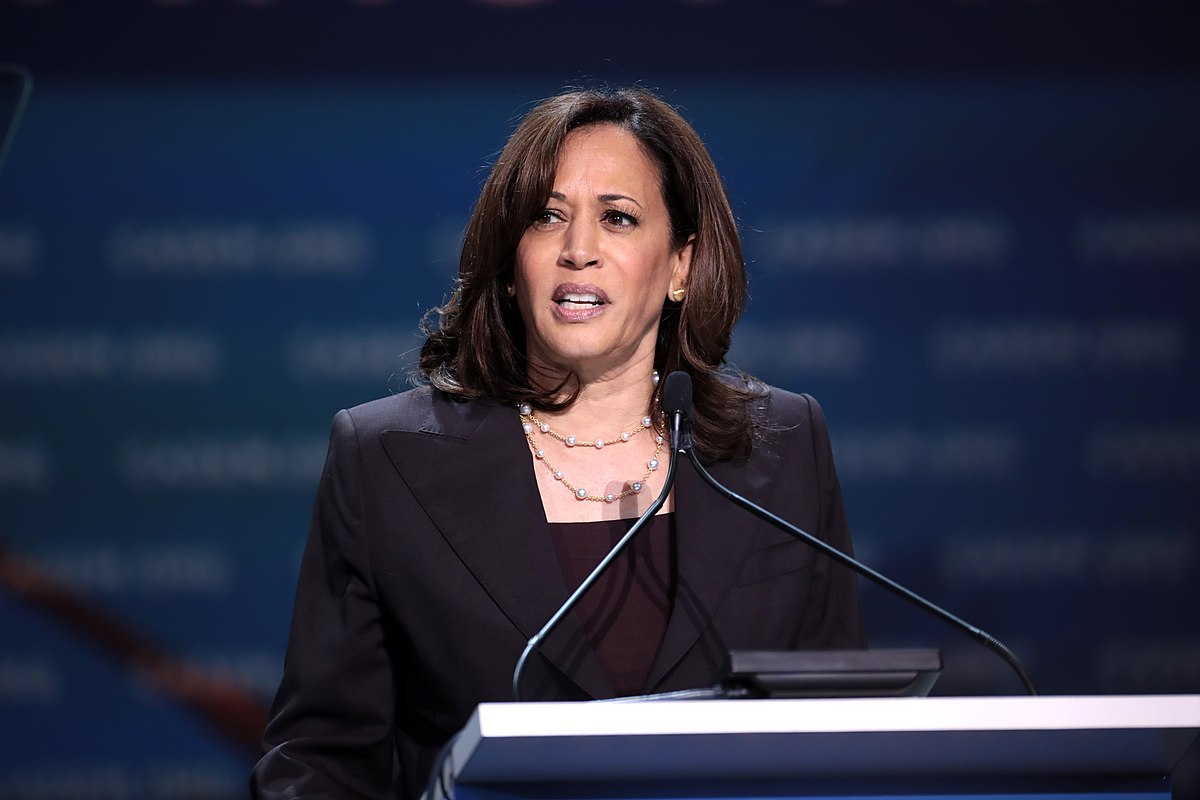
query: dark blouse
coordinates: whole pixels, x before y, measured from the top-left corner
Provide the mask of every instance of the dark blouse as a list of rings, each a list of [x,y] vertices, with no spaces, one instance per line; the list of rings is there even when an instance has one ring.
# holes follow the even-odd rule
[[[674,513],[656,515],[581,598],[574,609],[618,697],[641,694],[660,646],[671,610],[675,586]],[[619,519],[610,521],[550,524],[551,535],[567,586],[573,591],[627,532],[635,520]]]

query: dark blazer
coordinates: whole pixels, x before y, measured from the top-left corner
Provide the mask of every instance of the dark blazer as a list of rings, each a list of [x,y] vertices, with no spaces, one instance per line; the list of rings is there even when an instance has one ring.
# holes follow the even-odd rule
[[[511,700],[510,676],[521,650],[569,594],[551,542],[525,438],[515,408],[485,401],[457,401],[425,387],[338,413],[300,573],[284,675],[263,740],[268,751],[251,777],[256,797],[418,797],[437,751],[480,702]],[[666,632],[644,691],[656,692],[713,685],[729,648],[833,648],[866,646],[854,577],[848,571],[720,498],[683,462],[675,484],[676,593]],[[718,463],[711,468],[718,480],[845,551],[850,542],[823,415],[812,398],[773,389],[763,403],[768,429],[744,464]],[[528,662],[522,684],[523,700],[578,700],[608,697],[614,694],[575,617],[569,614]]]

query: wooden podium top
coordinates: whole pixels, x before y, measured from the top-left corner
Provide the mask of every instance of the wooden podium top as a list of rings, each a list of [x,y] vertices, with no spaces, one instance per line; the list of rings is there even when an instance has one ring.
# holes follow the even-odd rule
[[[1167,776],[1200,731],[1200,695],[1148,696],[1081,696],[768,700],[481,704],[452,747],[448,777],[463,785],[605,781],[737,780],[833,780],[849,775],[863,781],[928,776],[952,778],[1055,776]]]

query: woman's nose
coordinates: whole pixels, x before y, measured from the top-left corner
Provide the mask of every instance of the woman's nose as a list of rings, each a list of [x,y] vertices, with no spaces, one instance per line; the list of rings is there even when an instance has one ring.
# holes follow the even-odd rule
[[[573,221],[568,224],[563,240],[563,245],[559,260],[559,265],[578,269],[601,266],[601,259],[599,251],[599,238],[596,226],[577,221]]]

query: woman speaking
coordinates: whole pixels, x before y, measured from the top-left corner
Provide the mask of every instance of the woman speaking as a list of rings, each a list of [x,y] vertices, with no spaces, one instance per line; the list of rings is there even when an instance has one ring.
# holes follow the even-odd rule
[[[418,797],[439,749],[480,702],[510,699],[513,668],[526,643],[659,494],[670,458],[658,376],[682,369],[695,385],[692,436],[697,453],[721,482],[846,552],[850,542],[823,416],[812,398],[775,389],[723,368],[733,327],[744,305],[746,278],[736,226],[719,176],[698,135],[674,109],[645,90],[569,92],[543,101],[524,118],[499,156],[481,192],[465,234],[458,280],[447,304],[437,310],[420,354],[424,386],[337,414],[300,575],[284,675],[264,738],[267,751],[251,778],[256,797]],[[712,492],[689,465],[681,463],[674,488],[655,517],[530,658],[521,677],[524,700],[580,700],[712,686],[729,649],[855,648],[865,644],[854,576],[808,546],[774,530]]]

